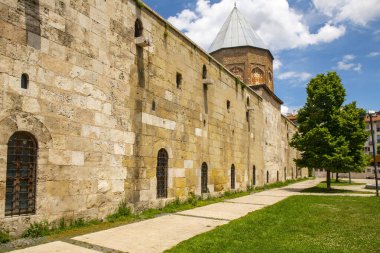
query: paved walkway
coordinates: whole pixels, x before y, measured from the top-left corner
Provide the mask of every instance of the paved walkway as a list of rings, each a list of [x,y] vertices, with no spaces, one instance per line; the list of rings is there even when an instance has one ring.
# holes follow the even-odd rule
[[[290,196],[297,195],[304,189],[316,185],[320,180],[316,179],[293,184],[287,187],[269,190],[234,199],[189,210],[163,216],[106,230],[80,236],[64,241],[66,242],[58,241],[24,249],[13,251],[14,253],[18,252],[29,253],[85,253],[108,252],[137,252],[142,253],[157,252],[161,252],[174,246],[180,242],[188,239],[197,235],[211,230],[230,221],[244,216],[253,211],[255,211],[276,203]]]

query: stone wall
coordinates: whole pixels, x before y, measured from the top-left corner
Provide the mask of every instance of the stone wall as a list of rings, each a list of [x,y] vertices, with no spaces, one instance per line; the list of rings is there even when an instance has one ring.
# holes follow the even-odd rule
[[[297,129],[281,115],[279,110],[251,89],[236,82],[234,76],[212,58],[148,8],[140,8],[131,0],[75,0],[35,0],[31,1],[0,0],[0,217],[3,227],[14,233],[20,231],[31,222],[45,219],[52,221],[62,218],[103,218],[114,210],[124,198],[135,209],[161,206],[169,200],[176,198],[185,198],[193,193],[200,195],[200,166],[205,161],[208,166],[208,187],[210,194],[217,194],[230,190],[230,168],[233,163],[236,169],[236,189],[240,190],[252,185],[253,165],[257,170],[256,185],[264,185],[266,171],[270,171],[270,182],[274,182],[277,171],[293,170],[292,160],[297,154],[288,147],[287,134],[292,135]],[[38,143],[37,179],[36,186],[36,214],[23,216],[4,217],[7,140],[15,131],[26,131],[34,135]],[[169,154],[168,199],[156,199],[156,178],[157,152],[164,147]],[[141,20],[144,28],[143,35],[151,40],[149,47],[139,47],[135,45],[134,28],[136,17]],[[29,75],[29,89],[21,89],[20,79],[23,72]],[[254,110],[249,111],[249,125],[247,119],[247,97]],[[182,82],[177,89],[177,73],[182,75]],[[207,69],[207,81],[202,76],[203,64]],[[226,108],[228,99],[231,108]]]

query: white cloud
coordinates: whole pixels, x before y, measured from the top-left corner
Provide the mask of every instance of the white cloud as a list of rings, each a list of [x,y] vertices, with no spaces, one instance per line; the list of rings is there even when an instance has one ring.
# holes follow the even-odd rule
[[[281,113],[284,115],[293,114],[293,115],[297,114],[299,109],[300,109],[300,106],[295,106],[281,105]]]
[[[282,65],[281,59],[280,61],[277,57],[277,59],[274,59],[273,64],[273,68],[275,71],[280,69]]]
[[[280,73],[277,77],[278,79],[283,80],[290,80],[294,82],[304,82],[310,79],[313,76],[309,73],[305,72],[300,72],[288,71],[290,72],[286,72]]]
[[[240,10],[245,16],[258,34],[269,46],[270,50],[278,50],[296,48],[330,42],[344,35],[346,31],[344,25],[335,25],[330,22],[323,24],[316,33],[311,33],[308,26],[303,22],[303,14],[290,7],[287,0],[239,0]],[[186,9],[175,16],[168,19],[174,26],[183,31],[193,40],[202,47],[207,50],[231,11],[233,7],[235,0],[222,0],[217,3],[211,4],[209,0],[197,0],[195,9]]]
[[[368,54],[368,57],[375,57],[380,56],[380,52],[372,52]]]
[[[349,21],[359,25],[365,25],[370,22],[380,18],[380,0],[317,0],[313,0],[314,5],[316,9],[332,19],[336,22]]]
[[[357,56],[351,55],[346,55],[344,56],[343,57],[343,61],[345,61],[345,62],[354,60],[356,57]]]
[[[340,70],[346,70],[344,71],[352,70],[358,72],[360,72],[362,68],[362,66],[360,63],[356,63],[352,62],[354,61],[356,57],[353,55],[346,55],[344,56],[343,56],[342,60],[337,62],[337,68]]]
[[[357,72],[361,72],[362,66],[360,63],[358,64],[357,65],[357,66],[352,69]]]

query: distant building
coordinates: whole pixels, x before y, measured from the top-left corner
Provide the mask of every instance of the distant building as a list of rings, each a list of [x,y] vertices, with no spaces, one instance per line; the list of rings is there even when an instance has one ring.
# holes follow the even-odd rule
[[[298,125],[297,116],[297,114],[287,114],[286,116],[289,121],[290,119],[290,121],[294,123],[292,124]]]
[[[375,151],[376,155],[376,161],[379,165],[380,161],[380,115],[378,115],[372,118],[373,123],[374,137],[373,141],[371,136],[370,134],[368,138],[368,139],[365,143],[365,145],[364,150],[366,154],[370,155],[372,159],[371,162],[371,166],[373,166],[373,154]],[[370,133],[371,129],[371,126],[369,117],[368,116],[365,120],[366,124],[366,128]],[[368,168],[367,167],[366,172],[372,172],[373,174],[373,168]],[[373,142],[375,143],[375,150],[373,150]]]

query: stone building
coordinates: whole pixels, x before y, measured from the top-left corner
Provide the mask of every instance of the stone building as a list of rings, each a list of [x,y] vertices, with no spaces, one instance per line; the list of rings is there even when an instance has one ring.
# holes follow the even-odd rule
[[[191,194],[208,194],[215,195],[231,190],[240,190],[303,175],[293,162],[298,153],[289,146],[289,140],[296,130],[295,126],[280,113],[281,100],[274,95],[272,56],[270,51],[255,43],[255,38],[246,45],[217,46],[211,55],[204,51],[139,0],[0,0],[0,214],[1,226],[13,233],[19,232],[32,222],[44,220],[54,221],[60,218],[103,218],[114,210],[122,200],[126,200],[134,210],[161,206],[177,197],[185,198]],[[231,20],[244,20],[235,8]],[[244,31],[250,27],[237,27]]]

